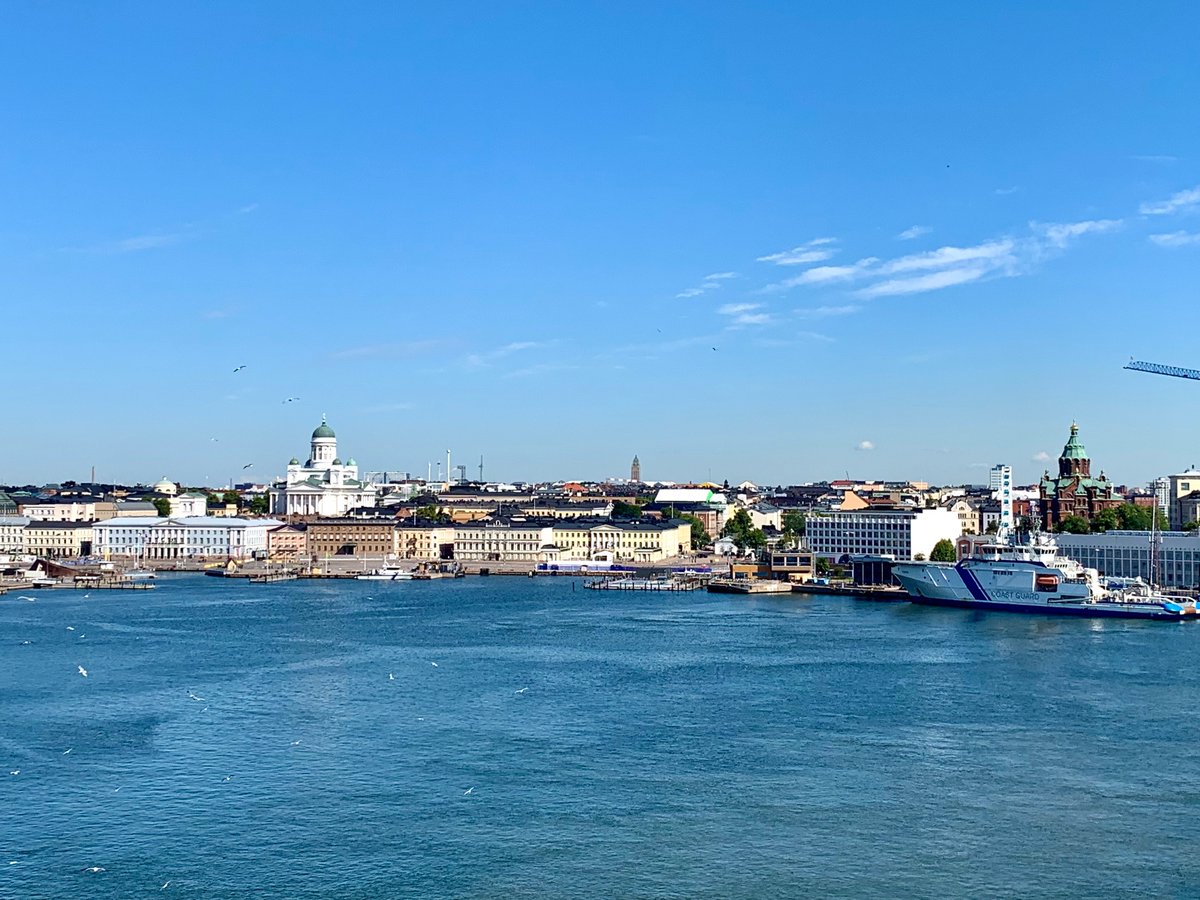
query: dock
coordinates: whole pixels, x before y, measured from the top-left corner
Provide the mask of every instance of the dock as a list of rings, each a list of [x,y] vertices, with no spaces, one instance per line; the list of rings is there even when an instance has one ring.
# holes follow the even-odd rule
[[[754,594],[784,594],[793,592],[793,586],[790,582],[776,580],[743,578],[739,579],[724,578],[711,580],[708,584],[707,591],[715,593]]]
[[[687,592],[699,589],[703,585],[699,579],[681,578],[664,579],[660,578],[603,578],[586,582],[585,587],[592,590],[625,591]]]

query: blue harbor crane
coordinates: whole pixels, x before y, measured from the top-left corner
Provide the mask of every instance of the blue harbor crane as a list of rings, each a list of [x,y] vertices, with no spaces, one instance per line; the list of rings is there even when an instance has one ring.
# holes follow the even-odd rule
[[[1131,358],[1130,362],[1122,368],[1130,370],[1194,380],[1200,380],[1200,370],[1191,369],[1163,364],[1134,360]]]

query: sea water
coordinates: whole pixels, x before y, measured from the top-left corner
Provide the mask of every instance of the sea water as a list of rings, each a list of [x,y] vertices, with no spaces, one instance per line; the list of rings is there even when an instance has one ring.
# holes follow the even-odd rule
[[[154,591],[35,591],[36,603],[0,597],[0,897],[389,897],[1200,896],[1200,796],[1194,759],[1200,624],[1029,617],[822,597],[587,591],[573,578],[488,578],[406,583],[301,581],[264,585],[199,576],[162,577]]]

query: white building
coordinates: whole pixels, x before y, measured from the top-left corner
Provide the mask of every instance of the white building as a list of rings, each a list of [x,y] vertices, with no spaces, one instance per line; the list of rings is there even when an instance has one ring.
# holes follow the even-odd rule
[[[205,516],[176,518],[150,517],[119,517],[95,523],[93,527],[94,553],[106,558],[121,557],[139,560],[210,559],[248,559],[259,553],[267,554],[267,531],[283,523],[272,519],[247,519]]]
[[[169,498],[170,518],[193,517],[202,517],[207,515],[207,497],[204,493],[192,492],[186,492]]]
[[[1062,533],[1054,535],[1060,551],[1066,556],[1087,567],[1094,568],[1103,576],[1122,578],[1140,577],[1150,581],[1152,550],[1150,531],[1112,531],[1103,533],[1080,535]],[[1156,533],[1158,544],[1155,580],[1165,587],[1178,588],[1200,588],[1200,533],[1168,531]]]
[[[896,560],[909,561],[920,555],[927,559],[936,543],[943,539],[956,540],[962,533],[961,521],[956,513],[944,507],[921,509],[837,511],[829,513],[809,515],[806,520],[805,540],[809,548],[818,555],[837,558],[845,554],[886,556]]]
[[[1156,499],[1159,508],[1164,516],[1169,516],[1170,498],[1170,479],[1166,477],[1155,478],[1147,487]]]
[[[341,517],[353,508],[375,506],[376,494],[373,488],[358,480],[358,468],[354,458],[344,462],[338,457],[336,436],[323,417],[322,422],[312,433],[310,458],[302,465],[296,457],[290,461],[285,482],[270,488],[270,508],[273,515]]]
[[[1012,529],[1015,523],[1013,516],[1013,497],[1012,470],[1010,465],[998,464],[991,468],[989,476],[989,487],[992,492],[993,498],[1000,502],[999,527],[1004,530]]]
[[[1169,527],[1173,530],[1180,530],[1186,520],[1182,516],[1180,500],[1192,492],[1200,489],[1200,472],[1193,466],[1185,472],[1168,477],[1168,489],[1167,494]]]
[[[26,554],[25,528],[31,521],[30,517],[18,516],[5,516],[0,518],[0,553],[7,554]]]

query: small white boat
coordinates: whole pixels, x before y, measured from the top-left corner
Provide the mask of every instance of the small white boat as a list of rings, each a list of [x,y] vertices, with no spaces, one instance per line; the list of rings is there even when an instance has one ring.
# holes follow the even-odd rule
[[[131,570],[124,573],[123,577],[127,580],[152,580],[156,578],[156,573],[151,570]]]
[[[413,579],[413,572],[401,568],[399,565],[385,565],[354,577],[358,580],[387,581],[405,581]]]

